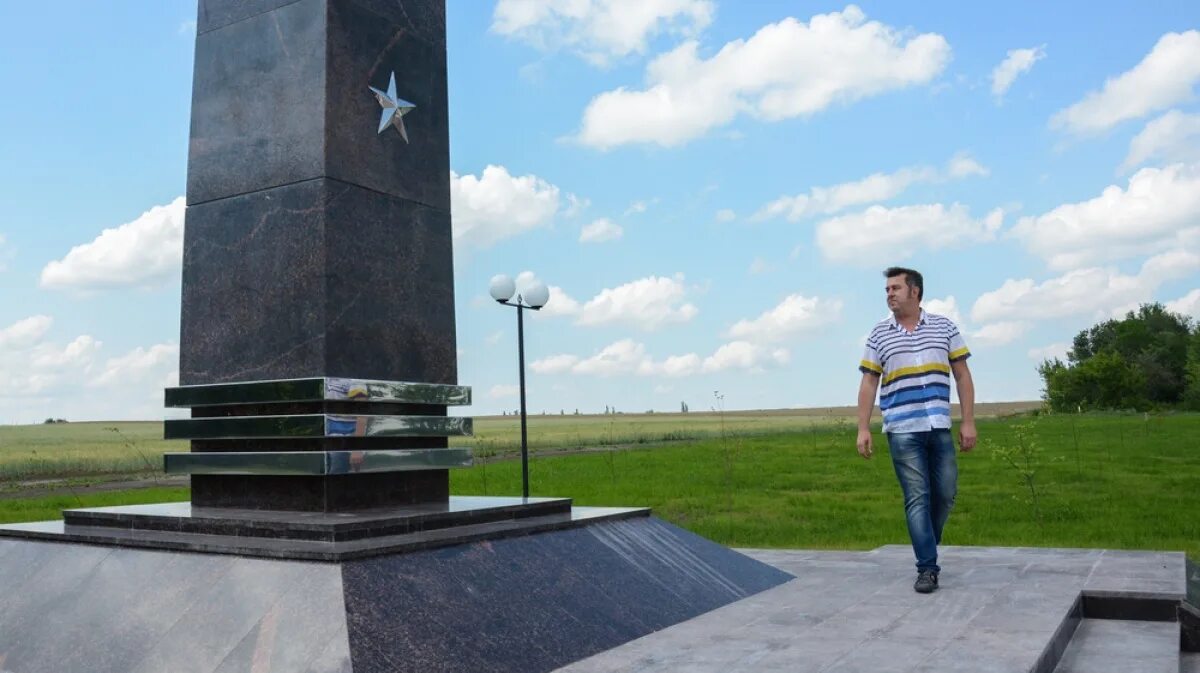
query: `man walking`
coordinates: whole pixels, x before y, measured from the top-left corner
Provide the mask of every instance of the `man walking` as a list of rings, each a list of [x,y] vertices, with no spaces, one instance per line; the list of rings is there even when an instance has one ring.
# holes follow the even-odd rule
[[[938,586],[937,545],[954,502],[957,488],[957,469],[950,414],[950,378],[953,373],[961,409],[959,444],[964,453],[975,447],[977,435],[974,420],[974,386],[966,361],[970,353],[955,323],[946,317],[925,312],[920,305],[923,295],[923,277],[915,270],[893,266],[885,271],[887,303],[892,315],[876,324],[869,334],[860,367],[863,374],[858,396],[858,451],[866,460],[872,456],[872,439],[869,425],[877,390],[890,454],[903,494],[907,524],[919,573],[913,588],[920,593],[932,593]]]

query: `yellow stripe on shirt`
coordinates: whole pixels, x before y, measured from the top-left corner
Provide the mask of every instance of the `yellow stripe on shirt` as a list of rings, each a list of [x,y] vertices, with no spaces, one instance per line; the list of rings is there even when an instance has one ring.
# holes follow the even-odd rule
[[[949,359],[953,361],[961,358],[969,354],[969,350],[966,346],[949,353]]]
[[[867,369],[876,373],[882,374],[882,367],[878,364],[865,360],[860,361],[860,367]]]
[[[920,374],[930,372],[941,372],[949,374],[950,370],[949,366],[941,363],[930,363],[921,365],[896,369],[887,374],[882,380],[882,384],[886,385],[897,378],[914,374]]]

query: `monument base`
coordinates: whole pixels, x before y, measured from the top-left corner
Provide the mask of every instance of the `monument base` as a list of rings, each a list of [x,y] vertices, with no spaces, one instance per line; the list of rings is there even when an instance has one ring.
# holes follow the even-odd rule
[[[274,559],[264,546],[247,552],[247,537],[154,530],[189,521],[197,527],[219,524],[266,535],[279,514],[186,512],[187,503],[157,506],[157,515],[124,507],[74,511],[72,518],[89,526],[59,522],[0,526],[0,576],[5,578],[0,598],[0,670],[104,673],[206,672],[379,673],[445,671],[534,673],[552,670],[786,582],[791,575],[647,515],[648,510],[587,508],[545,513],[563,505],[560,499],[453,499],[444,511],[409,512],[408,522],[425,530],[390,536],[414,543],[403,552],[378,544],[370,555],[314,563],[313,545],[321,545],[330,559],[339,545],[364,544],[363,532],[401,524],[399,518],[376,514],[306,514],[309,536],[357,539],[275,541],[291,555]],[[528,516],[438,528],[455,517],[516,517],[525,505],[544,510]],[[135,518],[143,528],[120,528],[108,524]]]

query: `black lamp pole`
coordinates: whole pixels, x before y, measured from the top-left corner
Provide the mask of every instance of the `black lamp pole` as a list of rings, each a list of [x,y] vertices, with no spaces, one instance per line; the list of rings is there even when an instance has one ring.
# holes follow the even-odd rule
[[[527,438],[527,421],[525,372],[523,325],[523,313],[525,309],[538,310],[542,307],[527,306],[523,302],[522,297],[518,293],[516,303],[509,301],[500,301],[498,302],[516,308],[518,317],[518,346],[519,368],[520,408],[522,481],[522,491],[524,499],[529,497],[528,455]]]

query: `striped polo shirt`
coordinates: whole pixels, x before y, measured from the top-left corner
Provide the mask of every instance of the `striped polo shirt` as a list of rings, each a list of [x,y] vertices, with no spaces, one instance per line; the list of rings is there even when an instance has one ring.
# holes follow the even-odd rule
[[[876,324],[868,336],[859,370],[880,374],[879,404],[883,415],[883,432],[918,432],[951,428],[950,405],[951,363],[969,357],[970,353],[959,330],[952,320],[940,315],[926,313],[923,309],[914,332],[907,332],[892,315]]]

